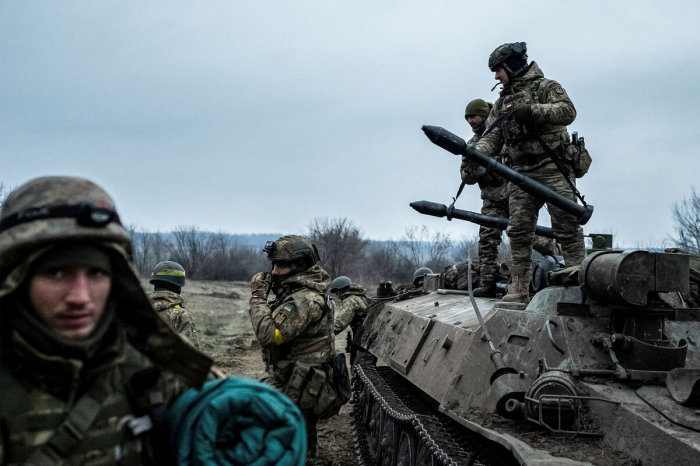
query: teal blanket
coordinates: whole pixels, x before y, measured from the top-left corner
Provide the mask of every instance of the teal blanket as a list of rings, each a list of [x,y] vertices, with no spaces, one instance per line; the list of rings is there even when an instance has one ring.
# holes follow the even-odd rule
[[[253,380],[237,377],[207,382],[200,391],[191,389],[178,398],[169,410],[171,448],[178,466],[237,466],[241,465],[260,466],[300,466],[304,464],[306,453],[306,438],[304,421],[300,411],[292,401],[273,387]]]

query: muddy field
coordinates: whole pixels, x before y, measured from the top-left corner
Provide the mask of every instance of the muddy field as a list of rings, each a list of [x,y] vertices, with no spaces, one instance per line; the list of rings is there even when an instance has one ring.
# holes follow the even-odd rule
[[[184,305],[194,316],[203,350],[215,359],[215,364],[227,374],[260,379],[264,371],[260,348],[253,335],[248,313],[248,300],[250,296],[249,284],[242,282],[222,282],[188,281],[183,290],[182,296],[185,301]],[[350,406],[345,405],[339,415],[329,420],[319,421],[319,432],[318,459],[320,464],[347,466],[356,465],[354,442],[349,422]],[[344,347],[345,333],[338,335],[338,350]]]

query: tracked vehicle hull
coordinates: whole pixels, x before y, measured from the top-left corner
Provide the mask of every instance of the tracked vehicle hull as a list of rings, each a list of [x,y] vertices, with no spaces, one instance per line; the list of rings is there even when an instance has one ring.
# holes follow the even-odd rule
[[[501,353],[507,370],[496,372],[490,348],[468,296],[431,293],[405,301],[388,303],[373,310],[366,320],[359,342],[388,367],[354,369],[354,429],[362,464],[402,465],[437,464],[607,465],[640,464],[686,465],[700,463],[700,422],[693,406],[684,406],[672,400],[664,381],[672,367],[700,368],[700,353],[695,342],[700,342],[700,311],[681,307],[627,306],[594,299],[585,286],[549,287],[537,294],[528,306],[477,297],[476,301],[497,351]],[[652,344],[637,339],[638,331],[654,334],[661,341]],[[615,335],[627,343],[612,345]]]

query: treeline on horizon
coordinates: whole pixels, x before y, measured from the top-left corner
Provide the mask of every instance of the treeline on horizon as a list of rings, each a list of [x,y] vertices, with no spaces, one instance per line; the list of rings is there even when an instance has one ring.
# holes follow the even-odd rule
[[[346,218],[315,218],[302,234],[312,239],[319,249],[322,259],[321,264],[333,278],[344,275],[366,286],[375,286],[380,280],[390,280],[396,283],[410,283],[414,270],[425,265],[438,273],[447,266],[464,261],[469,256],[478,257],[478,235],[455,240],[447,233],[429,230],[425,225],[408,227],[398,240],[377,241],[366,237],[361,228]],[[139,273],[146,278],[158,261],[171,260],[182,263],[191,279],[248,281],[256,272],[270,270],[270,265],[262,251],[265,241],[273,240],[282,235],[239,235],[220,232],[216,233],[203,231],[194,225],[182,225],[170,233],[148,232],[133,225],[128,227],[134,246],[134,258]],[[700,254],[700,194],[693,188],[690,195],[671,207],[675,233],[657,244],[636,243],[631,249],[650,249],[660,251],[667,247],[677,247],[687,252]],[[507,236],[503,234],[503,242],[499,248],[499,263],[511,258]],[[5,200],[15,187],[9,187],[0,181],[0,215]],[[631,247],[615,242],[614,249],[627,249]],[[614,233],[613,229],[595,233]]]
[[[367,286],[375,286],[382,280],[390,280],[396,283],[410,282],[415,269],[425,266],[437,273],[447,266],[467,259],[469,252],[473,258],[478,256],[478,237],[455,240],[447,233],[429,230],[425,225],[408,227],[399,239],[380,241],[367,238],[360,227],[346,218],[315,218],[301,234],[309,238],[317,245],[321,258],[321,265],[333,278],[343,275]],[[134,245],[134,258],[139,273],[144,277],[149,276],[152,269],[157,263],[166,260],[176,261],[184,267],[189,278],[201,280],[216,280],[247,281],[257,272],[270,270],[270,264],[262,250],[266,240],[276,240],[280,235],[239,235],[220,232],[215,233],[203,231],[193,225],[183,225],[168,233],[144,231],[133,225],[129,229]],[[511,252],[505,234],[505,240],[499,250],[499,261],[508,260]]]

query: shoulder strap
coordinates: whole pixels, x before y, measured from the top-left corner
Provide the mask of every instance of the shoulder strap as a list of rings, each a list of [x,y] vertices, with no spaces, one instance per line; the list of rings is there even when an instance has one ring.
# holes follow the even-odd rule
[[[588,206],[584,199],[584,198],[569,178],[570,174],[568,169],[557,153],[553,150],[545,143],[540,134],[532,124],[528,128],[535,136],[539,143],[545,151],[551,158],[568,183],[576,197],[581,200],[583,206]]]
[[[83,439],[97,417],[100,409],[110,392],[108,385],[108,377],[103,373],[93,384],[90,388],[74,405],[63,422],[56,430],[49,440],[32,453],[23,465],[29,466],[56,466],[64,462],[71,452]]]

